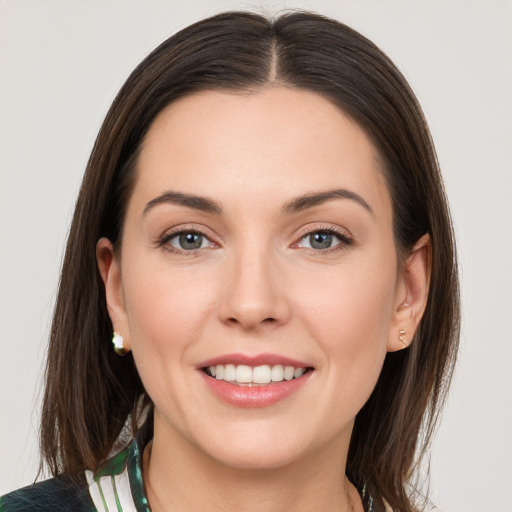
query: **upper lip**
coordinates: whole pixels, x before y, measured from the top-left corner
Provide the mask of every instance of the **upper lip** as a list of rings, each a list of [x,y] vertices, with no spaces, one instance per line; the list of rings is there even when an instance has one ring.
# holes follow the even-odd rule
[[[253,367],[265,365],[273,366],[276,365],[291,366],[297,368],[312,368],[312,365],[308,363],[280,355],[269,353],[250,355],[238,353],[233,353],[231,354],[226,354],[208,359],[198,364],[198,368],[203,368],[211,366],[231,364],[238,365],[245,365]]]

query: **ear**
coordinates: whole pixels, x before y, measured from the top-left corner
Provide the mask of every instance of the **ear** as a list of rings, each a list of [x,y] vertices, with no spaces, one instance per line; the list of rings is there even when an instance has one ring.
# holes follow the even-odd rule
[[[130,336],[125,307],[121,276],[121,269],[119,260],[115,253],[113,246],[109,239],[105,238],[101,238],[97,243],[96,250],[96,257],[99,270],[105,289],[107,308],[114,330],[123,336],[124,344],[124,348],[128,351],[131,349]]]
[[[388,337],[387,350],[391,352],[403,349],[412,342],[426,307],[429,289],[431,269],[431,244],[429,235],[425,234],[417,242],[407,257],[402,268],[399,272],[395,297],[394,312]]]

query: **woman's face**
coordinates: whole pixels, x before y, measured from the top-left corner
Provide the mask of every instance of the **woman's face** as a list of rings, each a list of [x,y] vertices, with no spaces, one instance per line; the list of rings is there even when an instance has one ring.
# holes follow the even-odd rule
[[[375,386],[387,350],[397,350],[402,308],[407,308],[407,282],[398,268],[392,228],[392,204],[375,148],[363,131],[337,108],[317,94],[276,87],[245,94],[203,92],[178,100],[164,110],[151,127],[140,154],[134,189],[127,208],[120,259],[113,258],[107,242],[100,242],[99,252],[111,318],[133,353],[143,383],[155,406],[155,443],[168,443],[235,467],[277,467],[327,451],[345,454],[355,417]]]

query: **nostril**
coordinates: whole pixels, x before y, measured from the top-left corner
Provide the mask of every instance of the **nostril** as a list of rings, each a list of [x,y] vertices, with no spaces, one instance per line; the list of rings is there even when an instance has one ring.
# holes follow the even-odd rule
[[[267,317],[262,320],[261,323],[268,324],[272,324],[277,322],[277,319],[273,317]],[[231,324],[243,324],[243,322],[239,322],[241,321],[234,317],[231,317],[227,319],[227,322]]]

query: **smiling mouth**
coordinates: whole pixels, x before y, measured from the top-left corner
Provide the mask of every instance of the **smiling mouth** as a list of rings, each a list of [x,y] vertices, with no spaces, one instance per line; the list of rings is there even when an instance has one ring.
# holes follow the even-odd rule
[[[228,364],[224,365],[209,366],[202,368],[203,372],[210,377],[215,379],[224,381],[234,385],[247,387],[262,386],[298,379],[307,373],[313,371],[313,367],[299,367],[280,365],[265,365],[255,366]]]

